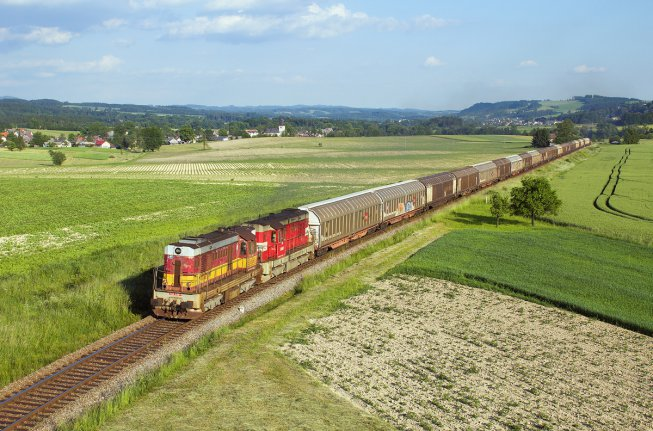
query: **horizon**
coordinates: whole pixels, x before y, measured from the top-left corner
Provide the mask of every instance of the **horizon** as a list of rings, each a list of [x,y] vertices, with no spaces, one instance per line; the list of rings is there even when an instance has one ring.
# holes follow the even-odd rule
[[[167,106],[199,105],[216,107],[323,106],[371,109],[461,110],[476,103],[493,103],[510,100],[567,100],[576,95],[594,94],[652,100],[653,90],[648,75],[653,65],[650,57],[639,54],[647,51],[647,18],[653,11],[653,4],[643,1],[629,2],[628,10],[611,2],[582,0],[571,4],[558,0],[548,3],[546,10],[514,0],[503,1],[501,8],[475,0],[430,4],[359,0],[336,2],[293,0],[130,0],[90,2],[86,0],[0,0],[5,24],[0,27],[0,50],[9,60],[0,72],[0,94],[27,100],[50,99],[75,103],[98,103]]]

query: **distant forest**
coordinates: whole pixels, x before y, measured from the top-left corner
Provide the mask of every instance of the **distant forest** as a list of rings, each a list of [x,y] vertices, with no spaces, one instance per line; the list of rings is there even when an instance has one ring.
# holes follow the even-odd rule
[[[300,133],[315,135],[327,129],[330,136],[397,136],[441,134],[530,134],[530,129],[515,125],[536,121],[550,123],[555,120],[569,119],[582,126],[581,133],[592,138],[606,138],[614,134],[617,126],[640,126],[641,136],[653,136],[653,103],[635,99],[595,96],[578,96],[571,100],[580,107],[574,111],[565,113],[546,108],[538,101],[519,101],[478,104],[452,115],[432,116],[435,111],[378,109],[361,109],[342,107],[285,107],[217,108],[197,106],[161,106],[91,103],[76,104],[47,99],[30,101],[11,98],[0,99],[0,129],[22,127],[31,129],[76,130],[86,133],[113,127],[123,122],[142,126],[157,126],[167,134],[184,126],[190,126],[195,130],[224,129],[234,136],[243,136],[245,128],[263,130],[276,126],[283,120],[289,135]]]

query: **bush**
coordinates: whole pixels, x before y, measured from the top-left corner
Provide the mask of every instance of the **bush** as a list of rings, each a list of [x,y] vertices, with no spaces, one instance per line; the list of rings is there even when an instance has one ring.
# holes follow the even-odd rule
[[[53,164],[57,166],[61,166],[66,159],[66,155],[63,152],[59,151],[49,150],[49,153],[52,159]]]

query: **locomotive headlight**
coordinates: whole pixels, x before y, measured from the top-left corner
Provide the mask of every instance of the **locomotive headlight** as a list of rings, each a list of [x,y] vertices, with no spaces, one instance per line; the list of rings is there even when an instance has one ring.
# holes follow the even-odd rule
[[[175,254],[179,255],[179,254],[183,253],[182,252],[181,248],[178,247],[174,249],[175,253]]]

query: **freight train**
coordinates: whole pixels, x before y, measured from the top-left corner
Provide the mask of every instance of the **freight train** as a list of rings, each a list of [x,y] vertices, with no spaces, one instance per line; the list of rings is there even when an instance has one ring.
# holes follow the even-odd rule
[[[178,319],[192,319],[217,306],[231,300],[252,287],[291,270],[315,257],[368,234],[430,209],[444,205],[450,201],[531,169],[589,145],[590,139],[584,138],[570,142],[538,149],[445,172],[362,191],[289,209],[236,226],[222,229],[194,237],[187,237],[164,247],[164,265],[155,269],[153,295],[151,302],[153,313],[159,317]]]

